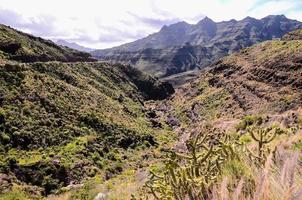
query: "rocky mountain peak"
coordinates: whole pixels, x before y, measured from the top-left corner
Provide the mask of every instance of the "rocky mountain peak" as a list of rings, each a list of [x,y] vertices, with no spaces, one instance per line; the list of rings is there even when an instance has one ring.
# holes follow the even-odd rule
[[[206,17],[199,21],[196,25],[204,25],[215,24],[215,22],[213,20],[206,16]]]
[[[302,27],[302,23],[295,20],[288,19],[284,16],[275,15],[260,19],[248,17],[238,21],[234,20],[218,22],[216,23],[207,16],[194,25],[189,24],[185,22],[180,22],[168,26],[164,26],[161,31],[139,40],[112,49],[116,50],[120,50],[118,54],[111,50],[101,50],[92,52],[93,55],[99,59],[130,63],[136,67],[159,77],[164,77],[194,69],[200,69],[214,62],[218,59],[229,54],[237,51],[241,49],[266,40],[270,40],[274,38],[281,38],[284,34]],[[190,48],[182,48],[187,43],[191,44]],[[145,49],[148,49],[148,55],[145,54]]]
[[[252,17],[248,16],[246,17],[241,21],[248,22],[253,22],[258,20]]]
[[[269,15],[263,18],[261,19],[264,20],[288,20],[288,18],[284,15]]]
[[[162,32],[163,31],[172,31],[181,30],[185,30],[191,25],[184,21],[180,21],[182,22],[178,22],[174,24],[167,26],[168,25],[164,25],[160,31]]]

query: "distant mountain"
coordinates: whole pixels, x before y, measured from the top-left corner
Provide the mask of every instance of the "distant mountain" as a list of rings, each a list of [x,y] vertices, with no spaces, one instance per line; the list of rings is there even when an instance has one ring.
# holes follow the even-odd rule
[[[289,19],[282,15],[271,15],[259,20],[249,17],[239,21],[234,20],[219,22],[217,23],[206,17],[196,24],[192,25],[185,22],[180,22],[169,26],[165,26],[158,32],[150,35],[145,38],[123,45],[109,49],[94,51],[90,53],[101,60],[128,63],[132,64],[137,68],[150,73],[154,74],[159,77],[164,77],[187,71],[205,67],[220,58],[241,49],[266,40],[280,38],[286,33],[302,27],[302,23],[298,21]]]
[[[57,40],[55,43],[59,45],[68,47],[72,49],[74,49],[80,51],[86,52],[90,52],[94,50],[96,49],[94,49],[85,47],[78,44],[74,42],[69,42],[65,40],[59,39],[61,40]]]
[[[50,61],[61,61],[65,62],[86,61],[93,61],[90,54],[85,52],[78,51],[70,48],[56,45],[53,41],[47,40],[28,34],[21,32],[10,27],[4,25],[0,25],[0,58],[7,59],[24,62]]]
[[[218,61],[201,71],[200,75],[191,82],[179,88],[171,99],[159,105],[158,109],[167,108],[168,112],[164,115],[159,115],[166,117],[173,115],[180,120],[181,127],[191,126],[196,127],[208,120],[220,127],[225,127],[227,121],[239,120],[242,116],[251,115],[270,115],[283,116],[279,113],[285,113],[291,110],[294,112],[301,106],[302,100],[302,29],[288,34],[287,34],[280,40],[267,41],[242,50]],[[276,118],[272,118],[269,120],[276,120]],[[157,119],[160,121],[165,119]]]

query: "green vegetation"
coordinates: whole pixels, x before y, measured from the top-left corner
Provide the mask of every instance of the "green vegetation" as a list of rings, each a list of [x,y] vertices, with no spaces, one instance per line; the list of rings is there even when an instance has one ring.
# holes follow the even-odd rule
[[[81,52],[65,47],[56,45],[56,44],[49,40],[47,40],[27,34],[21,32],[4,25],[0,25],[0,57],[12,60],[20,61],[24,62],[51,61],[62,61],[66,62],[83,61],[94,61],[88,53]]]
[[[264,120],[263,117],[259,116],[247,115],[249,116],[245,116],[236,127],[237,130],[245,130],[250,126],[254,125],[258,125],[258,126],[262,124]]]
[[[277,147],[269,144],[276,139],[276,136],[287,132],[275,127],[261,127],[255,126],[248,126],[249,134],[252,136],[253,142],[259,144],[257,149],[250,149],[254,145],[241,143],[239,137],[232,138],[224,133],[219,133],[214,130],[208,129],[203,130],[196,136],[192,139],[188,140],[186,144],[188,151],[186,154],[174,152],[167,158],[165,167],[158,173],[151,171],[151,176],[149,180],[146,184],[146,191],[156,199],[175,199],[179,200],[187,198],[192,199],[213,199],[212,195],[216,187],[221,182],[225,182],[224,177],[228,177],[229,184],[235,184],[244,179],[246,188],[241,191],[243,196],[247,198],[258,188],[254,178],[256,173],[251,170],[251,166],[256,166],[261,169],[265,168],[269,159],[277,159]],[[228,193],[229,188],[225,187],[225,192]]]
[[[301,40],[297,41],[296,40],[290,41],[281,41],[275,40],[277,41],[270,41],[259,44],[259,47],[263,49],[262,50],[261,55],[257,56],[257,62],[263,62],[268,61],[282,55],[283,56],[291,55],[292,54],[301,51],[302,47],[302,42]],[[252,51],[257,48],[257,45],[256,45]]]
[[[142,197],[160,199],[236,199],[240,200],[253,199],[300,199],[300,193],[295,189],[301,187],[302,180],[300,159],[301,143],[301,82],[299,72],[302,61],[298,59],[301,54],[300,43],[291,41],[273,41],[257,45],[220,61],[210,69],[202,74],[199,79],[178,90],[172,98],[166,98],[174,92],[173,87],[128,66],[98,62],[85,63],[81,62],[65,63],[59,62],[33,62],[50,60],[75,61],[79,58],[72,58],[50,42],[24,34],[3,26],[0,32],[0,56],[5,59],[0,64],[0,199],[11,200],[44,199],[42,198],[73,200],[92,199],[100,192],[105,193],[109,199],[134,199]],[[147,180],[147,169],[151,169],[151,177]],[[275,185],[286,186],[281,190]],[[15,60],[21,61],[35,63],[19,63]],[[281,191],[276,198],[275,191]]]
[[[12,190],[6,193],[1,195],[0,193],[0,199],[3,200],[28,200],[32,199],[21,190],[22,189],[17,188],[13,188]]]
[[[302,50],[300,41],[291,41],[277,40],[259,44],[220,60],[208,70],[201,74],[199,78],[184,87],[180,87],[172,99],[167,100],[159,106],[158,111],[165,110],[161,116],[164,120],[174,115],[180,122],[178,126],[171,126],[180,135],[180,140],[168,154],[164,162],[164,166],[159,165],[152,168],[149,178],[141,194],[148,199],[219,199],[248,200],[252,199],[267,200],[276,199],[281,200],[290,198],[295,199],[301,199],[300,188],[302,187],[301,164],[301,77],[299,73],[301,69],[300,58]],[[211,124],[215,129],[202,129],[204,124]]]
[[[196,138],[192,139],[187,142],[187,146],[189,153],[185,154],[173,153],[170,158],[166,163],[166,166],[162,175],[158,175],[151,171],[152,175],[150,181],[146,185],[150,190],[151,194],[157,199],[183,199],[188,196],[192,199],[198,199],[203,197],[208,187],[218,179],[218,175],[222,173],[222,167],[224,163],[235,158],[235,150],[229,137],[219,138],[218,134],[214,131],[209,134],[200,133]]]
[[[134,167],[139,158],[135,157],[130,163],[128,160],[143,149],[151,151],[157,147],[161,148],[161,140],[170,133],[162,134],[161,130],[155,130],[150,122],[145,116],[144,101],[148,99],[164,98],[172,92],[170,85],[165,85],[143,73],[139,73],[129,66],[117,65],[111,65],[104,63],[75,63],[71,64],[55,62],[47,63],[19,64],[8,63],[0,67],[0,152],[0,173],[12,173],[18,181],[40,187],[43,195],[51,194],[66,186],[71,182],[79,183],[84,179],[93,177],[97,175],[102,176],[106,179],[113,177],[129,167]]]

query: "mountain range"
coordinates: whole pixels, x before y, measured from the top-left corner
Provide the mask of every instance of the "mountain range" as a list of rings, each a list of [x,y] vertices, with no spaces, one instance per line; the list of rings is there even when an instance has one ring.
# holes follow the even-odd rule
[[[84,52],[90,52],[94,50],[96,50],[91,48],[85,47],[74,42],[69,42],[65,40],[60,39],[55,42],[55,43],[59,45],[69,47],[69,48]]]
[[[237,51],[241,49],[266,40],[276,39],[280,38],[286,33],[296,29],[302,27],[302,23],[298,21],[289,19],[282,15],[271,15],[258,20],[254,18],[248,17],[238,21],[235,20],[216,22],[207,17],[203,19],[196,24],[189,24],[185,22],[180,22],[167,26],[162,27],[160,31],[150,35],[145,38],[113,48],[102,50],[98,50],[91,52],[93,56],[101,60],[128,63],[143,71],[153,74],[159,77],[164,77],[191,70],[200,69],[212,63],[222,57]]]
[[[207,199],[212,199],[215,188],[226,186],[217,193],[227,193],[224,197],[234,190],[243,200],[258,196],[253,192],[262,191],[269,191],[264,195],[274,200],[276,191],[280,192],[280,198],[301,195],[301,163],[288,162],[287,158],[300,158],[302,131],[302,28],[286,34],[286,31],[302,26],[300,22],[288,19],[283,16],[270,16],[259,20],[248,18],[242,20],[216,23],[206,18],[196,25],[189,25],[183,22],[163,28],[159,33],[148,37],[159,37],[150,43],[151,48],[144,49],[147,44],[146,39],[140,51],[128,51],[134,54],[142,52],[161,53],[173,49],[179,53],[174,59],[189,64],[187,55],[198,59],[201,64],[207,57],[209,66],[199,65],[201,69],[197,75],[190,71],[184,72],[192,81],[183,78],[181,73],[172,75],[184,84],[175,90],[172,85],[129,65],[95,60],[89,53],[82,52],[58,45],[53,42],[21,32],[4,25],[0,25],[0,199],[9,200],[29,200],[33,199],[70,200],[94,199],[98,196],[110,199],[160,199],[199,199],[187,195],[196,191]],[[173,34],[187,38],[187,29],[196,43],[188,43],[187,39],[183,39],[183,43],[173,38]],[[268,164],[264,164],[271,151],[273,157]],[[198,24],[202,25],[213,29],[196,29]],[[172,68],[158,64],[158,70]],[[177,41],[179,46],[168,46]],[[281,184],[286,185],[285,189],[280,190]],[[227,185],[225,177],[232,182]],[[236,194],[227,199],[236,199]],[[136,45],[128,44],[130,49]],[[224,32],[220,27],[224,23]],[[168,31],[171,36],[162,33]],[[152,62],[159,62],[153,57]],[[231,55],[219,58],[232,52]],[[211,50],[212,54],[204,53]],[[158,71],[153,73],[160,75]]]

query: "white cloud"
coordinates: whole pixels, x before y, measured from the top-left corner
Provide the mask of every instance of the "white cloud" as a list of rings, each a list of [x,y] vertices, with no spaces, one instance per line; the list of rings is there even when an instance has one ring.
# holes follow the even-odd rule
[[[301,10],[302,4],[301,0],[195,0],[187,0],[183,1],[169,0],[89,0],[82,1],[68,0],[1,0],[0,5],[0,22],[16,27],[33,34],[52,39],[60,38],[79,43],[90,47],[99,48],[104,48],[113,46],[132,41],[159,30],[162,25],[172,23],[183,20],[194,24],[204,16],[208,16],[215,21],[219,21],[233,19],[242,19],[248,15],[253,17],[260,18],[270,14],[284,14],[295,19],[302,20]],[[5,16],[1,15],[1,11],[9,11],[17,21],[9,20]],[[300,5],[301,9],[297,10]]]

